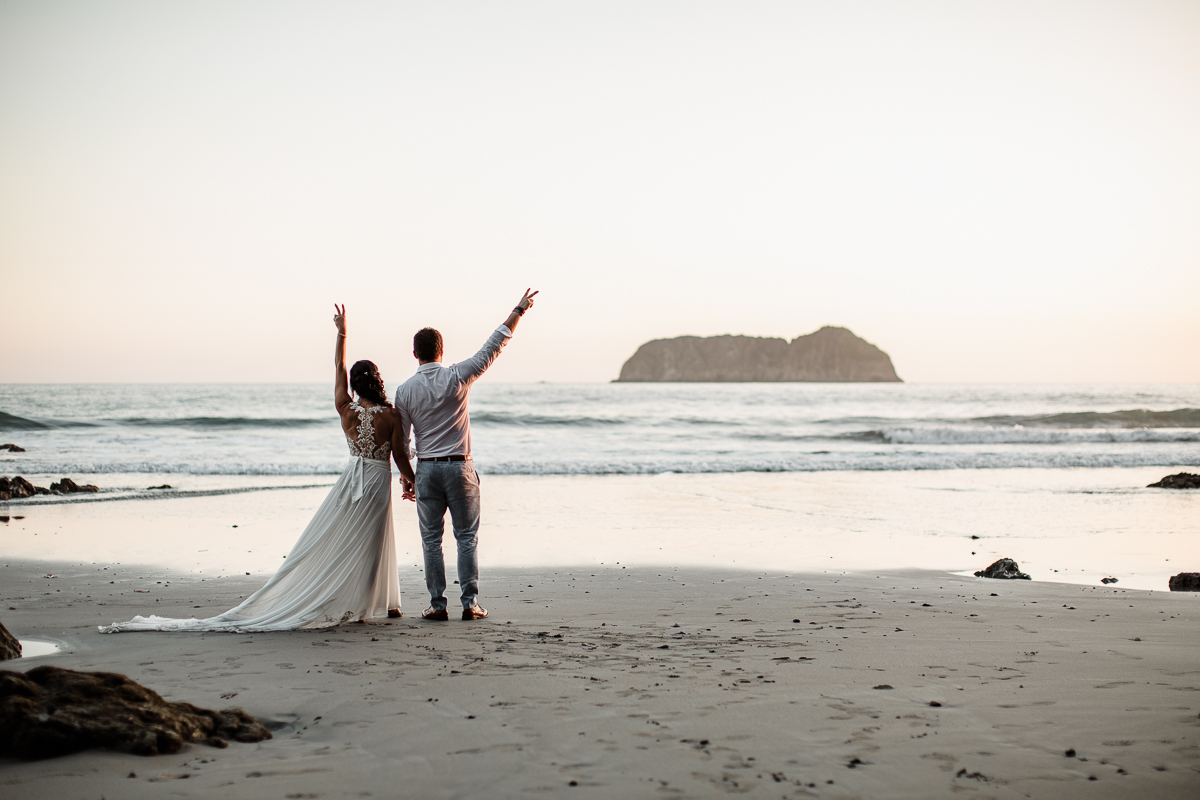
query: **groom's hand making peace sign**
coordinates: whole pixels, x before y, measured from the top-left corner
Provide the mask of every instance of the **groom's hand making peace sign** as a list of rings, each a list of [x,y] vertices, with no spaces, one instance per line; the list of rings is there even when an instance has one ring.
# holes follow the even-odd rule
[[[510,333],[515,329],[517,322],[532,306],[534,302],[533,298],[540,292],[536,291],[532,292],[527,288],[523,296],[505,322],[505,326],[509,328]]]

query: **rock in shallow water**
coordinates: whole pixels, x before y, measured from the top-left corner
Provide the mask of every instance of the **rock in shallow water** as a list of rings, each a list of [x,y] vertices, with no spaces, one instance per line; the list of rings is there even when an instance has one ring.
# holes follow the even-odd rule
[[[226,748],[228,740],[255,742],[273,737],[261,723],[241,709],[207,710],[186,703],[165,701],[155,692],[118,673],[83,672],[43,665],[27,672],[0,671],[0,755],[30,760],[59,756],[91,748],[107,748],[143,755],[178,753],[187,744],[196,742]]]
[[[1009,558],[1003,558],[990,565],[985,569],[974,573],[975,577],[981,577],[1001,579],[1016,579],[1031,580],[1030,575],[1020,572],[1017,562]]]
[[[0,660],[8,660],[22,657],[22,647],[19,641],[0,622]]]
[[[1200,591],[1200,573],[1191,572],[1193,573],[1180,573],[1174,576],[1169,579],[1169,587],[1170,591]]]
[[[1200,488],[1200,474],[1183,472],[1176,474],[1167,476],[1154,483],[1149,484],[1147,488],[1193,489]]]
[[[14,476],[11,480],[6,478],[0,478],[0,499],[21,499],[31,497],[40,494],[49,494],[49,490],[44,487],[37,487],[21,476]]]
[[[69,478],[65,477],[58,482],[51,484],[50,491],[65,494],[83,492],[99,492],[98,486],[92,485],[79,485]]]
[[[18,499],[33,496],[36,492],[36,488],[21,476],[14,476],[11,480],[7,478],[0,479],[0,493],[6,494],[13,499]]]

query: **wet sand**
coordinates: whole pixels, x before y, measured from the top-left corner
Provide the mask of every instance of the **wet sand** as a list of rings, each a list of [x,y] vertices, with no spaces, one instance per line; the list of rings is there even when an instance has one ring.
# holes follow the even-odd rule
[[[1001,557],[1013,557],[1033,578],[1096,586],[1105,577],[1117,577],[1122,588],[1165,590],[1170,574],[1200,569],[1200,492],[1144,488],[1176,467],[1123,469],[1046,469],[569,476],[483,476],[484,508],[479,550],[484,569],[570,565],[675,566],[804,572],[923,569],[970,574]],[[0,505],[4,557],[96,563],[144,563],[213,575],[269,574],[275,570],[328,492],[326,486],[156,500],[91,502],[92,496],[53,505],[25,502]],[[420,550],[413,504],[395,500],[395,522],[402,583],[419,576]],[[210,481],[182,475],[171,479],[180,492],[211,490]],[[105,475],[87,478],[105,487]]]
[[[5,665],[22,670],[41,664],[125,673],[170,698],[208,707],[240,706],[275,725],[275,739],[218,750],[196,745],[178,755],[150,758],[96,751],[41,762],[0,764],[0,796],[30,798],[249,797],[278,798],[530,796],[567,797],[880,797],[1192,798],[1200,781],[1200,672],[1197,643],[1199,595],[1021,581],[1007,582],[914,571],[831,574],[616,566],[486,570],[484,589],[493,617],[480,623],[428,623],[410,618],[316,631],[261,634],[95,634],[95,624],[141,612],[204,617],[228,608],[261,583],[261,575],[213,577],[143,566],[9,560],[0,575],[4,622],[19,635],[57,639],[64,653]],[[401,578],[407,598],[421,597],[418,573]]]

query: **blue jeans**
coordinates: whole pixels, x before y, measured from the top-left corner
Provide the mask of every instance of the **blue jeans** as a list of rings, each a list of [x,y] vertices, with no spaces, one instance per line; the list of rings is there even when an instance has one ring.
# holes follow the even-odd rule
[[[417,463],[415,487],[418,517],[423,549],[426,582],[433,609],[447,609],[446,578],[442,545],[445,512],[450,511],[458,551],[457,566],[463,609],[470,608],[477,604],[478,588],[477,534],[480,520],[480,499],[479,478],[472,461],[452,462],[428,462]]]

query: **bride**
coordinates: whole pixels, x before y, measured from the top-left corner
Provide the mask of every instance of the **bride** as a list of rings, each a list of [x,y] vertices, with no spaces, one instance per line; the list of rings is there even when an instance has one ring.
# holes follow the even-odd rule
[[[400,617],[400,598],[393,528],[389,455],[403,454],[399,413],[387,401],[382,379],[374,362],[358,360],[350,370],[349,383],[358,399],[350,397],[345,366],[345,309],[335,305],[336,342],[334,399],[352,458],[279,570],[263,586],[237,607],[208,619],[174,619],[155,616],[142,616],[98,628],[103,633],[130,631],[217,631],[244,632],[319,628],[381,616]],[[411,486],[404,481],[404,497],[411,496]]]

